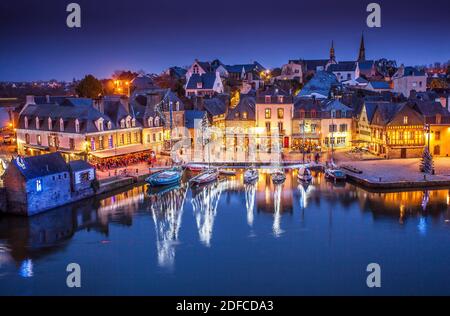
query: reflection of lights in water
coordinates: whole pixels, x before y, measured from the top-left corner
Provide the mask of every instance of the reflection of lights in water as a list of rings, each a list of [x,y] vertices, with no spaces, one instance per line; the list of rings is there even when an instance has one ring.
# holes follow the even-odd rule
[[[142,192],[141,192],[136,195],[125,197],[122,199],[116,200],[115,196],[111,198],[111,203],[108,205],[101,205],[98,211],[100,214],[105,213],[109,213],[109,212],[124,208],[126,207],[129,208],[132,206],[137,206],[137,204],[143,201],[145,196],[146,195]],[[106,200],[101,201],[105,202]]]
[[[249,185],[245,185],[245,197],[246,201],[247,217],[247,222],[249,226],[253,226],[254,216],[254,208],[256,192],[256,185],[254,184],[247,184]]]
[[[197,194],[191,200],[198,230],[200,240],[204,245],[209,247],[212,236],[213,230],[214,220],[217,213],[217,208],[223,186],[216,182],[200,189],[202,190]]]
[[[282,185],[275,185],[274,196],[274,212],[273,231],[275,237],[279,237],[283,231],[280,227],[281,216],[280,212],[281,206],[281,197]]]
[[[423,192],[423,196],[421,204],[423,210],[425,211],[428,203],[429,201],[429,192],[430,191],[426,190]]]
[[[404,223],[405,210],[405,206],[403,205],[404,204],[400,205],[400,210],[399,223],[402,224]]]
[[[422,235],[426,235],[427,231],[427,225],[426,218],[424,217],[420,217],[418,227],[417,225],[420,234]]]
[[[22,261],[21,265],[19,269],[19,275],[24,278],[28,278],[33,276],[33,263],[31,259],[27,259],[23,261]]]
[[[157,194],[151,195],[151,209],[152,215],[155,225],[158,263],[160,266],[169,267],[173,266],[175,258],[175,246],[178,240],[178,234],[181,224],[182,213],[187,190],[187,185],[184,185],[162,194]]]
[[[311,193],[314,189],[311,185],[306,184],[306,191],[304,186],[301,182],[298,186],[298,189],[300,193],[300,200],[299,198],[300,207],[303,209],[307,208],[308,197],[309,197]]]

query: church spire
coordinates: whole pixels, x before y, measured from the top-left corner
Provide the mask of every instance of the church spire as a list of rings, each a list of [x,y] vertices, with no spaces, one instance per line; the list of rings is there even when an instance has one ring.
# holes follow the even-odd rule
[[[334,41],[332,40],[330,51],[330,61],[335,61],[335,52],[334,45]]]
[[[360,47],[359,52],[358,61],[365,61],[365,49],[364,38],[364,34],[362,34],[361,37]]]

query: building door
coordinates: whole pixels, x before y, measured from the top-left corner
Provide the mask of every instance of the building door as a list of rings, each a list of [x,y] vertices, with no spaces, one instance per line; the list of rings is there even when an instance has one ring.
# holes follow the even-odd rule
[[[435,155],[439,156],[440,154],[440,147],[441,146],[438,145],[434,146],[434,155]]]
[[[284,148],[289,148],[289,137],[285,136],[284,139]]]
[[[406,148],[401,148],[401,158],[406,158],[407,154],[407,152]]]

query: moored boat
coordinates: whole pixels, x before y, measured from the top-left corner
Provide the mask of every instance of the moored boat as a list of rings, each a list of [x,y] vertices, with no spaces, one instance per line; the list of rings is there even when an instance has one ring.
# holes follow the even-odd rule
[[[189,182],[194,185],[200,185],[212,182],[217,180],[219,175],[219,170],[215,168],[211,168],[204,171],[198,175],[190,179]]]
[[[283,184],[286,179],[286,177],[283,171],[279,170],[280,171],[276,171],[271,174],[272,180],[274,184]]]
[[[179,169],[175,168],[170,169],[157,172],[147,177],[145,181],[150,185],[153,186],[164,186],[173,185],[179,183],[181,180],[182,173]]]
[[[257,181],[259,177],[259,173],[257,169],[254,169],[253,168],[246,170],[244,173],[244,183],[251,183]]]
[[[191,163],[193,164],[188,164],[184,167],[190,171],[195,172],[199,172],[204,170],[208,168],[208,166],[204,164],[199,164]]]
[[[325,177],[328,179],[336,181],[345,181],[346,179],[346,174],[341,170],[337,168],[329,168],[325,169]]]
[[[298,171],[298,175],[297,176],[298,180],[305,182],[310,182],[312,179],[312,175],[310,170],[309,169],[309,168],[302,166],[304,167],[300,167]]]
[[[234,176],[236,175],[236,171],[230,169],[220,168],[219,171],[220,175],[229,176]]]

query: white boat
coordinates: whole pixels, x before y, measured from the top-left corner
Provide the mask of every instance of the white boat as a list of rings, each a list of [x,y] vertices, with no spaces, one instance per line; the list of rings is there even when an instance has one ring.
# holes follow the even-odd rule
[[[220,168],[219,171],[220,175],[229,176],[234,176],[236,175],[236,171],[230,169]]]
[[[253,168],[246,170],[244,173],[244,182],[247,183],[251,183],[257,181],[259,177],[259,173],[257,169],[254,169]]]
[[[272,180],[274,184],[283,184],[286,179],[285,173],[283,171],[279,170],[280,171],[276,171],[271,174]]]
[[[204,171],[190,180],[190,183],[196,185],[201,185],[205,184],[210,183],[217,180],[219,175],[218,169],[216,168],[211,168]]]
[[[298,180],[305,182],[310,182],[312,179],[312,175],[310,169],[304,166],[303,166],[298,169],[298,176],[297,174]]]

